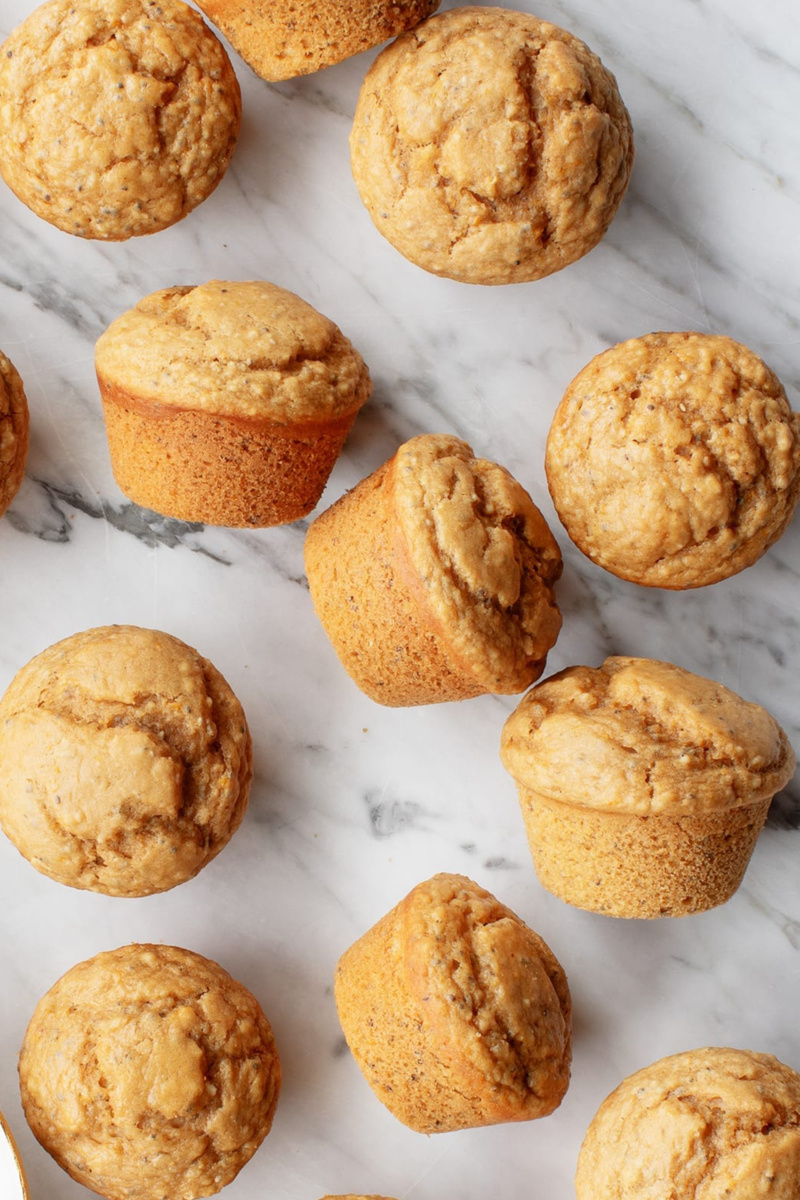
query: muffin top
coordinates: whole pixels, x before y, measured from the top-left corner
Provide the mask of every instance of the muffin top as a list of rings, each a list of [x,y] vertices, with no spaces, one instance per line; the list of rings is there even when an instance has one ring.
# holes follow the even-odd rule
[[[546,468],[553,501],[572,540],[595,562],[624,579],[650,586],[679,589],[701,586],[729,577],[753,563],[785,530],[800,496],[800,416],[792,412],[780,381],[754,352],[724,336],[689,333],[655,333],[618,344],[592,360],[569,386],[555,414],[547,445]]]
[[[28,445],[29,420],[27,403],[21,378],[10,360],[0,351],[0,517],[4,514],[20,487],[24,474]]]
[[[49,0],[23,21],[0,48],[0,173],[19,198],[41,216],[64,231],[95,239],[119,240],[160,230],[181,219],[212,192],[226,171],[239,133],[241,106],[239,85],[224,49],[196,12],[179,0]]]
[[[666,662],[613,656],[596,669],[578,666],[558,673],[530,690],[504,725],[500,757],[519,785],[553,800],[606,811],[675,815],[719,811],[753,803],[773,795],[794,775],[795,756],[783,730],[762,707],[744,700],[723,686]]]
[[[235,282],[212,281],[201,286],[169,288],[149,295],[113,322],[96,345],[96,369],[106,388],[119,389],[125,400],[282,423],[325,421],[355,413],[367,400],[372,387],[365,362],[337,326],[296,295],[265,281]]]
[[[393,504],[407,549],[427,606],[446,631],[458,655],[490,692],[518,692],[542,674],[548,650],[555,644],[562,622],[553,591],[562,569],[562,557],[546,522],[526,491],[503,467],[475,457],[467,443],[447,435],[421,435],[401,446],[392,462],[391,481]]]
[[[252,994],[217,964],[191,951],[164,945],[129,945],[94,957],[73,967],[49,990],[36,1007],[24,1039],[19,1066],[22,1103],[35,1136],[73,1178],[112,1200],[161,1200],[168,1196],[187,1200],[211,1194],[230,1182],[254,1153],[271,1127],[281,1082],[280,1066],[270,1025]]]
[[[560,1102],[568,1087],[571,1056],[571,1003],[565,973],[545,942],[510,910],[467,877],[441,873],[417,887],[399,904],[405,971],[410,990],[424,1011],[426,1030],[453,1088],[478,1095],[489,1089],[508,1112],[508,1120],[533,1118],[551,1112]]]
[[[164,891],[192,877],[222,849],[243,820],[252,774],[251,740],[241,705],[213,665],[179,640],[164,633],[127,626],[111,626],[76,634],[40,653],[17,674],[0,702],[0,820],[6,834],[39,871],[64,884],[119,896],[139,896]]]
[[[754,1200],[759,1196],[775,1200],[795,1200],[800,1193],[800,1075],[770,1055],[725,1048],[705,1048],[667,1057],[629,1077],[604,1101],[591,1124],[580,1153],[575,1183],[578,1200],[673,1200],[678,1196],[697,1200]]]
[[[465,7],[432,17],[385,49],[368,72],[358,102],[351,139],[352,168],[359,191],[379,231],[410,260],[432,272],[466,282],[496,284],[538,279],[568,265],[597,245],[612,220],[627,185],[633,159],[632,126],[613,77],[584,44],[568,32],[525,13],[497,8]]]

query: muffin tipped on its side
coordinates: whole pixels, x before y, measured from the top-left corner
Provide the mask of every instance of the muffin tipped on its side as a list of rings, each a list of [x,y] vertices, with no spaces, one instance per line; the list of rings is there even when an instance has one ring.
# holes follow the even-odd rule
[[[136,503],[177,519],[238,527],[270,526],[301,519],[315,506],[357,413],[371,393],[370,375],[363,360],[337,326],[293,293],[263,281],[233,282],[213,281],[197,287],[175,287],[154,293],[115,320],[98,341],[95,358],[114,475],[122,491]]]
[[[335,995],[340,1021],[351,1052],[376,1095],[401,1122],[420,1133],[433,1133],[547,1116],[559,1105],[568,1087],[571,1055],[571,1001],[564,971],[543,940],[490,894],[464,876],[441,874],[418,886],[343,955],[337,967]]]
[[[365,693],[381,704],[400,706],[464,699],[485,693],[516,693],[538,678],[562,625],[553,590],[562,570],[562,557],[543,517],[521,485],[501,466],[475,457],[468,444],[448,435],[422,435],[402,445],[392,459],[315,520],[308,530],[305,549],[306,568],[314,607],[346,670]]]
[[[503,728],[501,760],[516,781],[534,863],[542,885],[570,904],[617,917],[680,916],[708,909],[727,901],[740,884],[773,795],[794,775],[795,756],[783,730],[765,710],[712,681],[667,663],[615,656],[596,669],[574,666],[537,685],[524,697]]]
[[[684,1200],[796,1200],[800,1193],[800,1075],[769,1054],[713,1047],[671,1055],[631,1075],[605,1100],[591,1123],[580,1152],[575,1183],[577,1200]]]
[[[60,883],[116,896],[142,896],[164,891],[193,877],[222,850],[243,820],[252,776],[251,739],[241,705],[220,673],[194,650],[169,634],[128,626],[113,626],[81,632],[43,651],[19,671],[0,702],[0,819],[4,832],[35,868]]]

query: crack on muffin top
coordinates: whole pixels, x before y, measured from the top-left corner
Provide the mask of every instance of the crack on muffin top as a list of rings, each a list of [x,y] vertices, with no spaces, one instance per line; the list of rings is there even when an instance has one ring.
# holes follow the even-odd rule
[[[131,396],[134,401],[280,423],[326,421],[354,414],[367,400],[371,391],[369,372],[360,355],[335,324],[294,294],[265,281],[229,282],[213,280],[201,286],[173,287],[151,294],[112,323],[96,344],[97,376]]]
[[[243,818],[252,774],[252,751],[242,707],[213,665],[171,636],[132,627],[110,627],[81,633],[43,652],[19,672],[0,703],[0,753],[6,766],[0,785],[0,817],[7,835],[38,869],[64,883],[116,895],[145,895],[167,889],[193,876],[224,847]]]
[[[577,1200],[638,1200],[667,1200],[676,1195],[702,1200],[721,1200],[725,1196],[747,1200],[756,1194],[768,1194],[776,1200],[794,1200],[800,1181],[800,1075],[769,1055],[723,1048],[708,1048],[670,1056],[628,1077],[605,1101],[592,1122],[580,1154],[576,1182]]]
[[[615,656],[598,668],[573,667],[551,677],[528,692],[504,726],[501,749],[503,763],[521,787],[555,801],[613,812],[684,815],[718,811],[755,803],[775,794],[794,774],[795,757],[784,731],[763,707],[746,701],[722,685],[664,662]]]
[[[428,1044],[448,1077],[448,1087],[468,1097],[482,1095],[487,1087],[504,1095],[506,1104],[528,1117],[539,1115],[540,1108],[551,1112],[567,1090],[571,1052],[570,999],[564,972],[545,943],[512,912],[471,881],[461,876],[439,875],[414,889],[400,906],[406,943],[405,966],[410,986],[435,1037]]]
[[[701,586],[729,576],[754,562],[784,532],[800,496],[800,415],[792,413],[780,381],[752,351],[726,337],[693,333],[657,333],[625,342],[596,357],[571,383],[556,413],[548,440],[546,463],[551,492],[559,515],[573,540],[592,559],[621,577],[647,585],[679,588]]]
[[[384,50],[368,73],[359,100],[351,140],[354,174],[363,199],[379,230],[405,255],[428,270],[477,283],[498,283],[543,277],[577,259],[599,241],[615,213],[627,185],[633,157],[631,125],[613,79],[593,53],[572,34],[529,15],[500,9],[467,7],[431,18]]]
[[[459,656],[490,692],[518,692],[541,675],[549,649],[554,645],[562,622],[553,591],[562,569],[561,555],[546,522],[524,489],[503,467],[475,457],[466,442],[446,435],[422,435],[401,446],[392,463],[393,502],[405,545],[423,589],[426,602],[445,629]]]
[[[112,1198],[150,1200],[155,1194],[207,1194],[201,1188],[216,1190],[235,1176],[269,1131],[280,1089],[281,1073],[271,1028],[254,997],[214,962],[172,946],[133,945],[100,955],[71,969],[38,1003],[20,1054],[20,1075],[24,1107],[36,1136],[73,1177]]]
[[[210,194],[227,169],[239,131],[241,108],[239,86],[224,48],[195,11],[176,0],[96,0],[51,0],[32,13],[7,39],[0,54],[0,172],[17,195],[37,213],[67,232],[94,238],[117,240],[162,229],[180,219]]]

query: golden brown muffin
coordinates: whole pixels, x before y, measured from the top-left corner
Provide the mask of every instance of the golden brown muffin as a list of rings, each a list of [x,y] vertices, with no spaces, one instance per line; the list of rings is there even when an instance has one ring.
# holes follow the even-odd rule
[[[244,816],[252,774],[251,740],[242,707],[219,672],[193,649],[169,634],[128,626],[110,626],[73,635],[37,655],[17,674],[0,702],[0,819],[4,832],[35,868],[58,882],[115,896],[142,896],[167,890],[194,876],[225,847]]]
[[[438,8],[439,0],[198,0],[198,5],[212,22],[220,28],[233,46],[256,73],[266,80],[279,81],[317,71],[373,47],[413,27]]]
[[[553,591],[562,569],[561,555],[545,521],[525,490],[501,466],[475,457],[467,443],[447,435],[422,435],[402,445],[392,459],[316,519],[309,528],[305,546],[306,569],[314,607],[346,670],[367,695],[384,705],[403,706],[469,698],[486,693],[516,693],[539,677],[562,622]]]
[[[266,282],[212,282],[196,287],[175,287],[154,293],[113,322],[96,344],[96,364],[114,475],[121,489],[136,503],[182,520],[241,527],[274,525],[301,519],[315,506],[360,407],[370,396],[371,383],[366,364],[336,325],[292,293]]]
[[[402,1123],[419,1132],[432,1133],[544,1117],[556,1109],[568,1088],[571,1056],[571,1003],[565,973],[545,942],[493,896],[464,876],[440,874],[414,888],[407,897],[343,954],[336,969],[335,996],[339,1017],[349,1048],[375,1094]]]
[[[717,1047],[691,1051],[667,1057],[627,1078],[602,1104],[590,1126],[579,1156],[575,1185],[578,1200],[796,1200],[800,1193],[800,1075],[770,1055]]]
[[[34,11],[0,47],[0,172],[11,189],[33,211],[62,230],[87,238],[118,240],[159,231],[186,216],[214,190],[225,173],[236,143],[241,119],[240,88],[224,48],[197,13],[179,0],[50,0]]]
[[[592,560],[619,577],[646,586],[681,589],[703,586],[730,577],[755,562],[784,533],[800,496],[800,415],[792,412],[780,381],[752,351],[726,337],[691,333],[657,333],[623,342],[593,359],[570,384],[558,408],[548,437],[546,467],[553,502],[570,537]]]
[[[170,946],[134,944],[95,956],[69,970],[39,1001],[27,1030],[19,1061],[21,1097],[26,1116],[38,1141],[75,1180],[110,1200],[193,1200],[216,1193],[239,1173],[270,1131],[280,1089],[281,1069],[271,1028],[255,997],[216,963],[190,951]]]
[[[683,916],[725,903],[739,886],[772,798],[794,773],[796,759],[783,730],[762,707],[745,701],[721,685],[667,663],[615,656],[596,669],[573,666],[531,689],[505,724],[500,758],[516,782],[534,864],[543,886],[572,905],[618,917]]]
[[[29,416],[26,398],[21,378],[10,360],[0,351],[0,518],[5,513],[15,496],[23,480],[29,440]]]
[[[632,129],[613,77],[583,43],[566,31],[526,13],[497,8],[466,7],[436,15],[383,51],[367,74],[358,102],[351,137],[352,170],[358,190],[378,230],[409,260],[431,272],[467,283],[503,284],[541,279],[579,259],[600,241],[614,217],[628,183],[633,161]]]

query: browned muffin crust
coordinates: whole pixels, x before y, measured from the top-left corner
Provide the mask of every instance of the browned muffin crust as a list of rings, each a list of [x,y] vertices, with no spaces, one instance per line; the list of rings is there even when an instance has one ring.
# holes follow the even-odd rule
[[[199,0],[199,6],[213,23],[219,27],[241,56],[258,75],[267,80],[279,81],[317,71],[375,46],[415,26],[438,8],[439,0]]]
[[[111,1200],[192,1200],[218,1192],[249,1160],[271,1128],[281,1083],[280,1065],[270,1025],[252,994],[214,962],[188,950],[163,945],[131,945],[99,955],[72,968],[41,999],[31,1019],[21,1051],[19,1069],[23,1107],[35,1136],[72,1178]]]
[[[164,229],[184,217],[216,188],[226,171],[237,140],[241,118],[240,88],[224,48],[195,11],[179,0],[49,0],[30,15],[0,47],[0,173],[18,197],[37,214],[64,231],[88,238],[119,240]]]
[[[564,971],[543,940],[485,890],[462,876],[441,874],[420,885],[343,955],[337,968],[335,994],[340,1020],[350,1049],[375,1094],[400,1121],[419,1132],[431,1133],[545,1116],[557,1107],[568,1087],[571,1052],[570,998]]]
[[[633,160],[632,130],[614,78],[583,43],[566,31],[528,14],[500,8],[464,7],[432,17],[384,50],[368,72],[358,101],[351,138],[352,169],[359,192],[378,230],[405,256],[428,271],[468,283],[501,284],[539,279],[575,261],[597,245],[611,223],[627,186]]]

